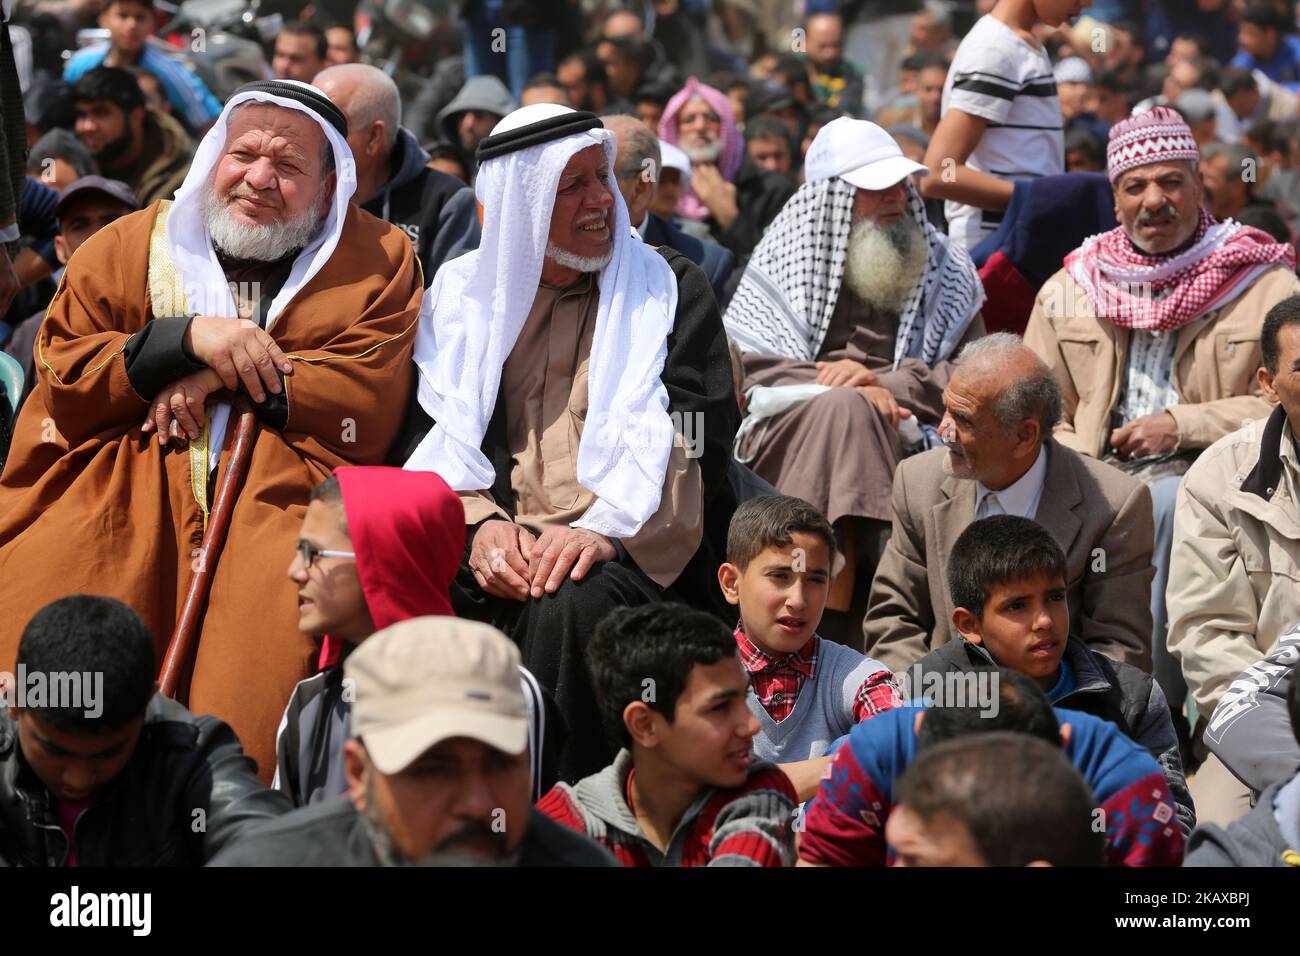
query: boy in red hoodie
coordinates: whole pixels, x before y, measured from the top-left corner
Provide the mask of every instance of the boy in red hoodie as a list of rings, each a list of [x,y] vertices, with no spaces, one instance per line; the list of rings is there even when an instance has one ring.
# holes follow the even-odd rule
[[[342,467],[313,490],[288,574],[298,587],[299,627],[303,633],[323,638],[319,673],[296,685],[276,735],[277,767],[272,786],[286,793],[297,807],[345,794],[343,746],[350,735],[351,694],[343,679],[343,659],[370,635],[400,621],[425,615],[453,615],[449,590],[461,556],[465,532],[464,513],[460,499],[437,474],[386,467]],[[554,782],[553,763],[560,717],[532,675],[521,668],[521,682],[529,707],[530,771],[535,800]]]

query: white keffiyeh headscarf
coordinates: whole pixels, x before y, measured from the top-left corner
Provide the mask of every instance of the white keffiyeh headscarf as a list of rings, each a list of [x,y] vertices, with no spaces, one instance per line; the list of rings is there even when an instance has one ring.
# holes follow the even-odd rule
[[[723,319],[728,333],[742,350],[808,361],[817,359],[838,300],[852,225],[852,205],[857,188],[837,176],[804,183],[777,216],[757,246]],[[929,224],[922,199],[909,178],[906,182],[909,212],[924,232],[928,247],[928,261],[923,278],[910,293],[901,311],[894,355],[895,369],[904,358],[916,358],[930,365],[950,357],[984,302],[984,291],[977,271],[967,252]]]
[[[415,345],[419,402],[435,423],[404,467],[437,471],[457,492],[490,489],[495,472],[480,448],[496,403],[503,367],[529,314],[539,286],[558,182],[569,160],[580,151],[601,144],[612,172],[616,149],[614,135],[594,128],[483,161],[474,187],[485,214],[480,248],[441,266],[424,300]],[[598,276],[599,298],[588,376],[588,413],[579,448],[576,478],[598,499],[573,526],[620,538],[633,536],[658,509],[674,434],[662,374],[677,307],[677,281],[665,259],[634,236],[621,195],[613,186],[612,260]],[[494,135],[574,111],[550,104],[537,104],[511,113],[493,130]]]
[[[264,325],[267,331],[300,290],[306,286],[332,256],[341,235],[349,203],[356,188],[355,162],[345,137],[319,114],[302,102],[262,90],[236,92],[226,103],[220,116],[202,140],[168,214],[166,229],[168,249],[179,279],[188,313],[238,319],[237,305],[212,242],[204,214],[205,192],[212,188],[209,176],[224,152],[229,115],[238,105],[250,101],[262,102],[305,113],[320,125],[333,151],[337,176],[332,203],[322,227],[295,258],[287,280],[270,304]],[[227,401],[212,406],[209,436],[209,467],[216,469],[232,406]],[[319,97],[320,92],[307,84],[285,80],[278,83],[302,87],[309,95]],[[159,304],[165,314],[177,314]]]

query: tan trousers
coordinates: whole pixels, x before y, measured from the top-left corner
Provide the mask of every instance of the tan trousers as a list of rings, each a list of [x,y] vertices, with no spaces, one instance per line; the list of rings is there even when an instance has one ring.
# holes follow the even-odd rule
[[[1251,790],[1233,775],[1215,755],[1210,754],[1188,783],[1195,807],[1198,825],[1213,823],[1225,828],[1230,823],[1243,817],[1251,808]]]

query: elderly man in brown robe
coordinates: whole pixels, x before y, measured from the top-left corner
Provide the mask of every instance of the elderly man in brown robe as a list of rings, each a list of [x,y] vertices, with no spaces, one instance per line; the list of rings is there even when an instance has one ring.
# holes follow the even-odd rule
[[[533,104],[508,115],[480,145],[476,189],[484,207],[484,234],[478,250],[444,264],[429,291],[415,350],[426,428],[405,467],[437,471],[463,498],[468,529],[464,561],[451,593],[456,614],[493,623],[520,644],[525,666],[552,692],[569,727],[558,770],[570,781],[600,769],[613,757],[593,694],[584,651],[595,627],[613,608],[673,599],[726,614],[715,577],[735,500],[726,479],[737,417],[729,359],[717,306],[702,270],[673,249],[649,247],[634,234],[614,178],[615,138],[593,114],[551,104]]]
[[[847,562],[833,585],[828,608],[848,611],[856,579],[863,600],[872,569],[858,566],[859,551],[869,564],[876,557],[891,516],[891,485],[895,467],[906,451],[939,445],[934,429],[943,414],[942,395],[956,349],[985,332],[979,312],[984,292],[969,256],[930,225],[910,177],[926,168],[905,158],[894,140],[875,124],[842,117],[822,127],[808,151],[804,182],[759,243],[724,317],[727,332],[742,354],[747,409],[736,457],[785,493],[810,501],[833,523]]]
[[[311,489],[341,464],[379,463],[393,438],[412,377],[410,358],[422,287],[417,260],[403,232],[349,205],[355,183],[343,114],[306,84],[277,81],[251,84],[234,94],[205,140],[174,203],[159,202],[115,222],[77,249],[34,346],[39,379],[17,422],[14,443],[0,488],[0,669],[11,669],[22,629],[35,610],[64,594],[99,593],[122,599],[141,614],[156,637],[160,660],[193,572],[208,559],[200,547],[217,478],[227,467],[235,428],[230,403],[237,392],[248,397],[260,421],[248,471],[214,575],[188,693],[190,708],[228,720],[267,779],[274,768],[274,730],[294,684],[308,674],[314,647],[297,632],[295,590],[277,569],[291,553]]]

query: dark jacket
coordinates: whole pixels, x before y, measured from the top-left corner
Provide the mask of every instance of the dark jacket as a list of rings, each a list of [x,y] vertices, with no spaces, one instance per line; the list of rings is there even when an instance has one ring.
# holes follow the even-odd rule
[[[260,829],[213,860],[212,866],[338,867],[343,866],[375,867],[379,864],[362,819],[349,798],[342,797],[300,808]],[[589,839],[556,823],[534,809],[529,814],[528,830],[518,865],[524,867],[587,866],[600,867],[616,865],[612,857]]]
[[[1135,666],[1115,661],[1089,648],[1078,638],[1070,637],[1063,658],[1074,674],[1073,690],[1051,700],[1052,705],[1088,713],[1115,724],[1125,735],[1148,751],[1160,764],[1177,807],[1179,822],[1185,837],[1195,828],[1195,810],[1182,767],[1177,740],[1166,699],[1153,677]],[[970,672],[993,669],[997,666],[984,648],[963,639],[946,643],[920,660],[909,674],[915,687],[923,687],[926,673]]]
[[[739,213],[730,227],[723,229],[713,219],[709,220],[712,237],[735,254],[738,268],[743,268],[768,226],[793,195],[797,188],[795,181],[784,174],[764,171],[753,164],[746,158],[735,179],[736,194],[735,199]]]
[[[430,286],[438,268],[445,262],[477,248],[481,234],[474,192],[459,179],[428,167],[429,156],[406,128],[400,128],[391,161],[393,176],[380,192],[362,204],[362,209],[401,228],[414,245],[422,267],[425,289]]]
[[[1281,781],[1271,785],[1263,791],[1257,804],[1246,816],[1230,824],[1225,830],[1214,824],[1206,824],[1198,828],[1190,837],[1184,867],[1300,867],[1300,848],[1290,847],[1278,825],[1275,813],[1275,801],[1279,791],[1290,781]]]
[[[680,252],[703,270],[718,302],[720,311],[725,310],[727,301],[726,288],[733,271],[736,259],[731,251],[714,241],[701,239],[685,233],[673,223],[653,214],[648,214],[645,226],[641,231],[643,240],[651,246],[667,246]]]
[[[126,766],[76,822],[74,836],[79,866],[200,866],[252,827],[291,810],[287,798],[264,787],[231,728],[215,717],[191,715],[183,706],[159,694],[151,700],[136,748]],[[0,860],[14,865],[65,866],[69,843],[57,821],[54,800],[22,757],[15,722],[5,710],[0,710]]]

